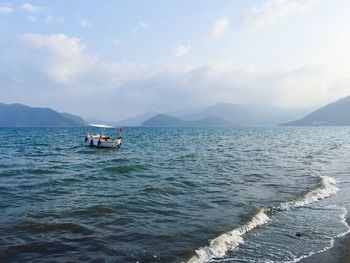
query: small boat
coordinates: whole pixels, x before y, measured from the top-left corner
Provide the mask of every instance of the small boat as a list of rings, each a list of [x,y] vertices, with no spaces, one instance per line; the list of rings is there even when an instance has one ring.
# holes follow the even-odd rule
[[[111,136],[106,134],[106,129],[109,128],[116,128],[112,126],[94,124],[90,124],[90,126],[101,128],[102,130],[100,134],[94,134],[96,135],[90,134],[86,134],[85,137],[85,145],[90,146],[105,148],[119,148],[121,147],[122,135],[122,128],[118,128],[118,134],[115,136]]]

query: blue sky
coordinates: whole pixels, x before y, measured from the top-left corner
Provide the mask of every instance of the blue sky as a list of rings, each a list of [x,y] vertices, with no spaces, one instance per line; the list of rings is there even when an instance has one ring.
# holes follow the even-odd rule
[[[350,0],[244,0],[190,1],[132,0],[121,1],[0,1],[0,102],[9,103],[18,102],[32,106],[51,107],[57,110],[73,113],[86,117],[95,117],[114,121],[151,111],[174,113],[199,109],[220,102],[266,104],[287,107],[306,107],[323,104],[350,94]]]

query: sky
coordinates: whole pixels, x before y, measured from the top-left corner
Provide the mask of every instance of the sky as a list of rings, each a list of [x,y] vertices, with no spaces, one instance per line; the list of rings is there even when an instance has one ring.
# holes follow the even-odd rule
[[[350,0],[178,0],[174,1],[148,0],[58,1],[0,1],[0,103],[20,103],[37,107],[49,107],[59,111],[111,121],[116,121],[148,112],[178,113],[195,111],[220,102],[240,104],[263,104],[284,107],[302,108],[325,104],[350,94]]]

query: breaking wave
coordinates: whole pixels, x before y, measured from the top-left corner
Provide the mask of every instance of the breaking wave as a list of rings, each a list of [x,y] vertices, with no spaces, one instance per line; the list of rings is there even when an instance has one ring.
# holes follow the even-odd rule
[[[195,255],[190,258],[186,263],[197,263],[208,262],[214,259],[225,257],[226,253],[235,249],[240,245],[244,243],[243,235],[252,230],[267,223],[270,219],[267,214],[276,211],[280,211],[287,210],[304,206],[318,201],[328,197],[338,192],[340,190],[335,186],[336,182],[333,178],[326,176],[320,176],[321,182],[319,187],[307,193],[300,199],[282,203],[276,207],[264,208],[260,209],[258,213],[253,216],[250,221],[243,225],[219,236],[210,241],[210,244],[195,251]]]
[[[244,243],[243,237],[242,236],[246,233],[252,230],[257,227],[267,223],[270,219],[265,212],[266,209],[261,209],[258,213],[254,215],[252,219],[247,223],[229,232],[223,234],[216,238],[210,241],[210,245],[196,250],[196,254],[187,263],[207,262],[215,258],[220,258],[224,256],[229,251],[234,249],[240,245]]]
[[[328,197],[338,192],[339,190],[336,186],[336,182],[333,178],[326,176],[320,176],[321,182],[321,186],[318,188],[309,192],[299,199],[283,203],[273,209],[280,210],[287,210],[304,206],[318,201]]]

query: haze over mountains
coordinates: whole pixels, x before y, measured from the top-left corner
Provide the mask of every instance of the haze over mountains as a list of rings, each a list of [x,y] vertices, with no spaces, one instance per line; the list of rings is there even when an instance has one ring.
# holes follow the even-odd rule
[[[350,96],[340,99],[312,112],[304,117],[300,119],[282,124],[284,126],[346,126],[350,125]]]
[[[168,127],[175,126],[211,126],[215,127],[244,126],[273,126],[284,122],[302,117],[306,114],[305,110],[295,109],[287,109],[263,105],[245,105],[225,103],[219,103],[215,105],[204,109],[196,113],[184,115],[177,118],[169,115],[160,114],[142,123],[142,126],[164,126]]]
[[[140,115],[131,117],[123,120],[121,121],[116,122],[116,125],[121,126],[138,126],[142,125],[143,122],[155,116],[160,113],[153,111],[152,111]]]
[[[237,104],[225,103],[219,103],[215,105],[207,108],[197,113],[188,115],[181,117],[185,120],[196,120],[207,117],[215,117],[220,118],[234,124],[242,126],[266,126],[274,125],[304,116],[306,114],[305,110],[295,109],[282,108],[265,105]]]
[[[0,103],[0,127],[80,127],[88,125],[85,120],[78,116],[66,113],[60,113],[51,109],[47,108],[42,108],[30,107],[25,105],[19,104],[6,104]]]
[[[0,127],[80,127],[88,125],[88,123],[95,123],[119,126],[169,127],[219,127],[250,126],[273,126],[277,125],[290,126],[320,126],[343,125],[350,125],[350,96],[327,105],[308,114],[307,110],[295,109],[288,109],[269,106],[255,105],[242,105],[226,103],[219,103],[215,105],[204,109],[196,113],[189,114],[182,116],[172,116],[165,114],[158,114],[154,112],[147,113],[118,122],[104,122],[100,120],[91,118],[86,120],[78,116],[66,113],[60,113],[48,108],[39,108],[31,107],[19,104],[4,104],[0,103]]]
[[[142,126],[149,127],[230,127],[234,126],[232,123],[216,117],[206,117],[202,119],[190,121],[181,120],[172,116],[164,114],[159,114],[147,120],[142,123]]]

